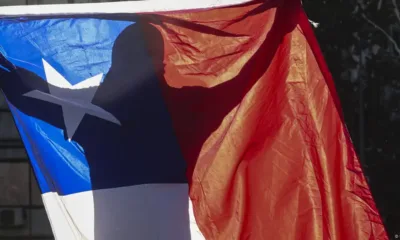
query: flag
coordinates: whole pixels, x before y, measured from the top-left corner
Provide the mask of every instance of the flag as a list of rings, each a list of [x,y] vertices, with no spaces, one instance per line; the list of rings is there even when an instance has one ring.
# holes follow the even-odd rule
[[[300,239],[315,240],[328,239],[343,240],[388,239],[344,123],[333,82],[299,0],[204,1],[158,1],[0,8],[1,88],[5,95],[28,154],[43,195],[43,199],[56,239],[102,239],[235,240]]]

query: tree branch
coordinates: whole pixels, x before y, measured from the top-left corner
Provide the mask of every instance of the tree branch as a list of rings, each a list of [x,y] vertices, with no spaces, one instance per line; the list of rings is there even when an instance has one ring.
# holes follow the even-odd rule
[[[310,24],[314,27],[317,28],[319,25],[320,24],[309,19]]]
[[[394,11],[397,18],[400,24],[400,12],[398,6],[396,2],[396,0],[392,0],[393,5],[394,7]]]
[[[370,19],[363,13],[360,15],[369,23],[383,33],[392,44],[393,44],[396,51],[400,56],[400,48],[399,46],[392,36]]]
[[[381,9],[383,1],[381,0],[379,0],[378,4],[377,5],[377,10],[379,11]]]

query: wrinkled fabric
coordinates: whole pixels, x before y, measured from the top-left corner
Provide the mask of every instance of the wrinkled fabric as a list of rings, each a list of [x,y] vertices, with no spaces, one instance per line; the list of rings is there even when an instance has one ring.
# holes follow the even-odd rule
[[[339,102],[332,79],[307,19],[298,1],[287,0],[265,3],[258,1],[234,7],[196,12],[174,13],[148,16],[164,38],[164,45],[153,49],[153,54],[164,52],[164,64],[159,73],[165,78],[164,92],[184,157],[189,163],[190,196],[193,202],[196,219],[206,239],[332,239],[341,240],[388,239],[381,220],[344,123]]]

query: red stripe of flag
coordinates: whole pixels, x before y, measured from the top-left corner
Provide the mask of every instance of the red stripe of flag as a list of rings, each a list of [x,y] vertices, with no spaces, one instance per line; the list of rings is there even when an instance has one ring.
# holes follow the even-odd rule
[[[174,123],[174,127],[184,155],[189,164],[190,196],[193,202],[196,219],[200,228],[207,240],[249,239],[266,240],[284,240],[295,239],[318,240],[324,239],[347,240],[388,239],[384,228],[343,121],[334,85],[307,19],[298,0],[256,1],[239,6],[213,9],[162,14],[146,14],[145,18],[156,27],[146,30],[154,59],[165,59],[155,62],[161,77],[166,101]],[[150,41],[161,34],[165,42]]]

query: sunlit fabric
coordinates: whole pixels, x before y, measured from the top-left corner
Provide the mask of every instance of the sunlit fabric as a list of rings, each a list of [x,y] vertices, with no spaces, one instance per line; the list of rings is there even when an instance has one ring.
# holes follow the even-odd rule
[[[0,19],[0,86],[6,97],[43,194],[43,198],[56,240],[82,239],[103,240],[117,239],[216,240],[285,240],[296,239],[319,240],[387,240],[387,236],[342,118],[340,106],[333,82],[299,0],[254,1],[237,4],[168,11],[152,10],[125,14],[75,14],[43,14],[16,14],[14,9]]]

